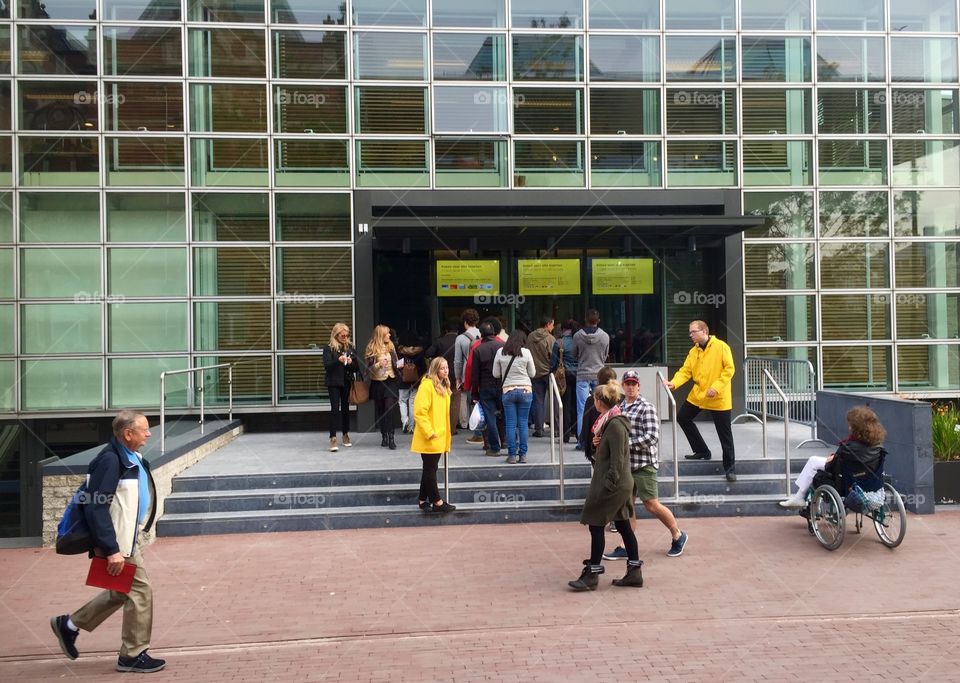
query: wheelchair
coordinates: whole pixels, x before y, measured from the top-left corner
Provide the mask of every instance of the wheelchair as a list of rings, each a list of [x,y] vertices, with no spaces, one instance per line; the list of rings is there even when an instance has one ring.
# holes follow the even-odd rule
[[[858,483],[866,490],[879,490],[877,484],[882,484],[883,504],[875,508],[865,508],[855,503],[851,505],[849,496],[844,498],[831,483],[823,483],[808,492],[808,506],[800,512],[807,520],[808,530],[825,549],[834,551],[845,541],[847,513],[854,512],[854,533],[860,534],[865,517],[871,521],[881,543],[892,549],[898,547],[905,537],[907,524],[906,512],[901,496],[892,485],[889,477],[882,475],[882,460],[878,472],[858,473],[862,476],[851,475],[846,472],[841,473],[840,484],[845,491],[848,487],[844,482]]]

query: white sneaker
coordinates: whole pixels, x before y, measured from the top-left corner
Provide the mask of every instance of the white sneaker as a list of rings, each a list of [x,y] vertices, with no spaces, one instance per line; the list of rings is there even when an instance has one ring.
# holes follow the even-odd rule
[[[779,505],[784,508],[802,508],[807,506],[806,496],[797,493],[784,500],[779,502]]]

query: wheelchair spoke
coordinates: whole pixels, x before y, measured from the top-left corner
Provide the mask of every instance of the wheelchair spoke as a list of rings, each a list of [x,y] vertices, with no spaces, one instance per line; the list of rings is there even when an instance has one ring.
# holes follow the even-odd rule
[[[907,521],[905,509],[899,493],[889,484],[884,484],[885,500],[883,508],[877,511],[873,517],[874,526],[880,541],[889,548],[895,548],[901,543],[905,535]]]

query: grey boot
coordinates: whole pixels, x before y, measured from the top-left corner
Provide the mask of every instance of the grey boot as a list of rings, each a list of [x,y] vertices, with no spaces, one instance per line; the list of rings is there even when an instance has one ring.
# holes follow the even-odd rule
[[[589,560],[583,560],[584,568],[579,578],[573,581],[569,581],[568,584],[574,591],[581,591],[596,590],[599,582],[599,575],[604,573],[605,569],[602,565],[592,565]]]
[[[643,561],[628,561],[627,572],[623,578],[619,579],[614,579],[612,583],[616,586],[627,587],[643,587],[643,580],[641,568]]]

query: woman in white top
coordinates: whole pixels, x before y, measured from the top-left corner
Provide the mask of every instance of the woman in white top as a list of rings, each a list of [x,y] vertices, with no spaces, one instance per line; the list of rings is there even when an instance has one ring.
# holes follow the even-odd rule
[[[492,375],[502,381],[502,400],[508,456],[506,462],[512,464],[519,462],[525,464],[528,447],[528,418],[533,399],[531,379],[536,373],[534,360],[530,351],[525,348],[526,333],[521,330],[514,330],[509,336],[503,348],[498,350],[494,358]],[[519,449],[517,434],[519,430]]]

